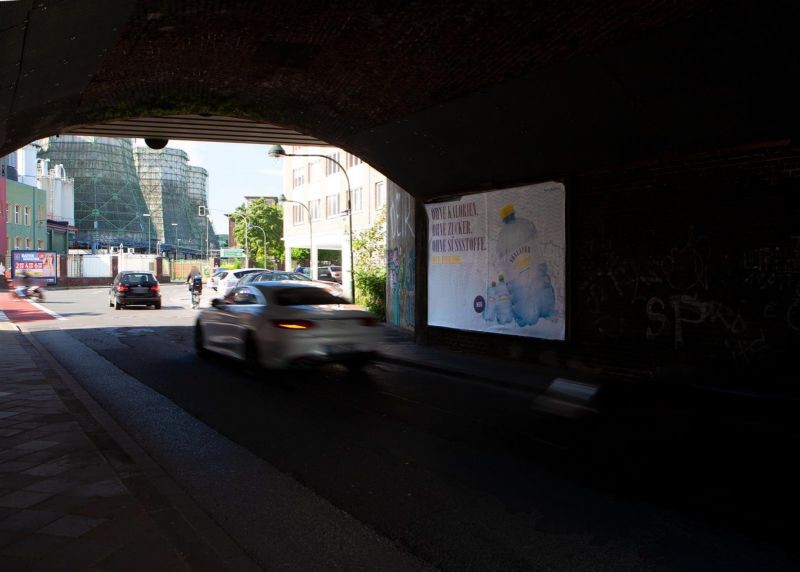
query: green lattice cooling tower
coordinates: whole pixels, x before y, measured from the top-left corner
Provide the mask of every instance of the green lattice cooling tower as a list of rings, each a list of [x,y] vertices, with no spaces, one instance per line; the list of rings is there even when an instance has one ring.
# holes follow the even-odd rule
[[[206,252],[206,219],[198,215],[198,206],[208,204],[208,173],[204,168],[188,165],[188,156],[183,150],[169,148],[157,151],[144,147],[133,148],[131,139],[73,136],[49,137],[38,156],[64,165],[67,175],[75,179],[75,219],[78,230],[77,241],[87,248],[96,242],[101,247],[124,245],[142,250],[155,251],[158,242],[162,243],[164,250],[173,250],[177,245],[181,253],[198,256]],[[217,237],[208,229],[208,249],[218,248]]]
[[[52,164],[63,163],[67,175],[75,180],[75,222],[78,229],[77,241],[88,247],[96,240],[100,247],[123,245],[127,247],[146,248],[147,240],[147,220],[141,216],[147,209],[135,167],[131,139],[75,136],[61,136],[48,138],[39,154],[42,158],[50,158]]]

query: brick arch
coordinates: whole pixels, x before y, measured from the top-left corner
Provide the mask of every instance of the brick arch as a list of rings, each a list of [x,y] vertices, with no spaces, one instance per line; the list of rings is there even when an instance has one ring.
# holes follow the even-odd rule
[[[66,3],[44,0],[33,3],[0,3],[0,21],[7,23],[0,36],[17,61],[0,69],[0,85],[12,86],[0,101],[0,154],[36,139],[78,126],[146,116],[210,114],[270,123],[313,136],[361,156],[421,199],[500,186],[662,154],[792,136],[800,121],[794,109],[798,93],[793,81],[800,59],[792,22],[800,20],[799,8],[791,2],[747,3],[693,0],[677,3],[627,1],[512,3],[505,2],[413,3],[376,3],[347,0],[309,11],[302,5],[219,0],[199,3],[123,0],[106,5],[87,0]]]

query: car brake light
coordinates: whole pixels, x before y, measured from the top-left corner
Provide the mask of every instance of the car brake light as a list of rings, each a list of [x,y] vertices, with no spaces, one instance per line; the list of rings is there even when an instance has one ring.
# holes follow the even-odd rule
[[[273,320],[273,325],[279,329],[300,330],[308,329],[313,327],[314,323],[310,321],[306,320]]]
[[[159,284],[158,284],[151,285],[150,290],[150,291],[154,292],[158,292],[160,289]]]
[[[129,286],[124,284],[118,284],[116,288],[118,292],[126,292],[129,290]]]

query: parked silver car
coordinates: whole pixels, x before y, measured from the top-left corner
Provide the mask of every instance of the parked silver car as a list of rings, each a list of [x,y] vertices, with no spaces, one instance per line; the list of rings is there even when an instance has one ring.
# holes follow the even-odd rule
[[[227,296],[230,294],[241,278],[247,274],[259,272],[267,270],[263,268],[246,268],[248,269],[229,270],[223,274],[218,275],[217,290],[222,296]]]
[[[255,282],[286,281],[298,281],[319,284],[325,287],[332,293],[337,296],[343,296],[343,288],[338,282],[313,281],[308,277],[302,273],[274,270],[268,270],[258,273],[254,273],[248,274],[241,278],[236,286],[243,286]]]

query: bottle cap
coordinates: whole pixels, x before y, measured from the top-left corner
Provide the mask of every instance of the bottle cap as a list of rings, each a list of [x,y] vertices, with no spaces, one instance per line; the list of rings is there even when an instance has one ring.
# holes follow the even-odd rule
[[[514,208],[512,204],[506,204],[499,212],[501,218],[504,219],[511,215],[515,214]]]

